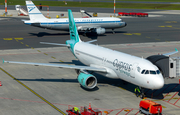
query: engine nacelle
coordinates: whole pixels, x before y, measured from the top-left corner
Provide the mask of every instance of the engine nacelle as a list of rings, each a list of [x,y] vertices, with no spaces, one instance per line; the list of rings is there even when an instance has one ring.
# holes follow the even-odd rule
[[[97,81],[96,77],[90,74],[86,74],[81,72],[78,76],[78,81],[84,88],[88,89],[92,89],[97,85]]]
[[[96,28],[95,31],[98,35],[104,34],[105,32],[105,28]]]

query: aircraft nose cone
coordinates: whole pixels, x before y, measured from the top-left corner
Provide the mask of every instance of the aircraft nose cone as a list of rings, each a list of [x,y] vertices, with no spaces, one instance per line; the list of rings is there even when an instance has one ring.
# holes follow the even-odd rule
[[[155,89],[159,89],[163,87],[164,85],[164,81],[163,77],[159,77],[161,78],[155,80],[154,82],[155,84],[154,85]]]

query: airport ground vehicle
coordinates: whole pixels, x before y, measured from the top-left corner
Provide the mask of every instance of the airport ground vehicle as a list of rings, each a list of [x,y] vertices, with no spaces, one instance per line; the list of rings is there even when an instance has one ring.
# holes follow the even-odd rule
[[[148,17],[148,13],[136,13],[136,16],[141,17]]]
[[[68,106],[68,110],[65,111],[69,114],[67,115],[102,115],[102,112],[100,110],[91,108],[91,105],[89,105],[88,109],[85,105],[85,107],[80,107],[80,108],[79,112],[75,112],[74,109],[74,107],[72,106]]]
[[[150,100],[142,100],[141,102],[140,100],[139,108],[139,112],[146,115],[161,115],[162,111],[162,107],[161,104],[154,102]]]
[[[148,17],[148,13],[144,13],[138,12],[140,13],[132,12],[128,13],[124,12],[118,12],[118,15],[121,16],[131,16],[144,17]]]
[[[128,16],[129,14],[130,13],[122,12],[118,12],[118,15],[121,16]]]
[[[136,12],[130,12],[129,15],[132,16],[136,16]]]

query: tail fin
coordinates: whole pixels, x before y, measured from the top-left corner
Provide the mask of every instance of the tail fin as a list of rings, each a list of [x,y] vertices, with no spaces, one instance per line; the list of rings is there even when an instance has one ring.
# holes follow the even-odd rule
[[[26,1],[27,9],[29,14],[30,20],[33,20],[31,21],[36,20],[46,19],[44,16],[34,4],[32,1]]]
[[[68,10],[69,25],[70,37],[71,40],[75,40],[76,44],[78,42],[81,42],[81,40],[77,31],[76,25],[73,17],[72,11],[69,9]]]

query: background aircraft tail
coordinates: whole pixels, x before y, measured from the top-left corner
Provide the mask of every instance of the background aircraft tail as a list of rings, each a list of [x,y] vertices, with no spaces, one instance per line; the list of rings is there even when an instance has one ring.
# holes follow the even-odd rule
[[[39,20],[46,19],[44,16],[34,4],[32,1],[26,1],[27,8],[29,15],[30,20],[33,20],[31,21],[35,20]]]

